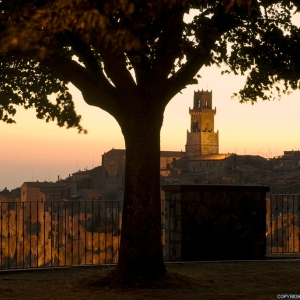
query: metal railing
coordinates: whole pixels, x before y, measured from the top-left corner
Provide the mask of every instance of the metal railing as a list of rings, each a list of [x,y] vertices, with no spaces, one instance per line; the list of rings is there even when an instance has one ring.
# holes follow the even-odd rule
[[[299,230],[300,226],[300,195],[296,194],[276,194],[272,195],[267,195],[266,204],[267,211],[266,220],[266,224],[267,254],[278,253],[276,254],[295,253],[300,254],[300,234]]]
[[[57,201],[35,202],[0,202],[0,269],[18,269],[48,267],[78,265],[84,265],[117,263],[120,240],[122,207],[120,201],[105,201],[101,200],[97,201]]]
[[[35,202],[0,202],[0,270],[55,267],[77,265],[85,265],[117,263],[120,242],[122,213],[122,203],[117,201],[93,200],[91,201],[57,201]],[[278,254],[293,253],[300,254],[300,195],[288,195],[268,195],[266,201],[267,210],[266,225],[267,254]],[[162,242],[169,237],[165,235],[163,226],[162,231]],[[163,214],[162,224],[164,225],[165,219]],[[169,249],[164,249],[165,256]]]

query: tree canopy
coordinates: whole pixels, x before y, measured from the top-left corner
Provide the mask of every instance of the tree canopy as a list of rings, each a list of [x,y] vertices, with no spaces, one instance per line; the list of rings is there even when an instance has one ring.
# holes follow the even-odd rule
[[[233,72],[237,74],[249,74],[245,88],[239,93],[240,101],[255,101],[259,98],[268,99],[272,96],[269,92],[275,84],[283,80],[286,88],[298,89],[299,68],[298,43],[299,29],[291,23],[292,14],[299,11],[299,1],[260,1],[245,0],[235,1],[226,0],[220,1],[175,1],[171,0],[159,1],[95,1],[83,0],[71,1],[1,0],[1,11],[1,120],[12,123],[11,117],[16,111],[16,105],[33,106],[37,108],[37,117],[48,120],[56,118],[59,125],[76,126],[81,129],[79,125],[80,116],[76,116],[73,103],[66,84],[71,81],[81,90],[81,85],[65,72],[58,72],[53,63],[68,63],[68,70],[73,68],[101,81],[101,95],[96,102],[112,102],[110,98],[119,87],[123,90],[138,86],[146,91],[145,81],[149,84],[149,76],[160,81],[164,91],[162,96],[166,98],[165,103],[188,84],[197,82],[195,76],[202,65],[218,64],[225,63],[229,68],[224,72]],[[108,49],[119,59],[115,64],[105,64]],[[57,104],[47,101],[47,95],[57,93]],[[190,13],[195,16],[191,22],[185,22],[183,16]],[[123,77],[116,78],[115,69],[124,68]],[[100,103],[103,109],[111,113],[106,104]],[[124,80],[123,87],[115,82]],[[134,69],[134,76],[128,71]],[[94,105],[94,100],[90,99],[90,104]],[[101,101],[105,96],[108,101]]]
[[[299,1],[275,0],[264,1],[250,0],[156,0],[149,1],[122,0],[1,0],[0,51],[1,72],[0,77],[0,119],[10,123],[18,105],[37,108],[37,118],[56,119],[60,126],[65,125],[83,130],[67,85],[70,81],[80,90],[86,103],[100,108],[111,114],[118,121],[124,135],[126,148],[126,162],[123,221],[119,269],[122,274],[164,273],[160,237],[159,164],[159,135],[165,107],[174,96],[188,85],[196,83],[199,69],[214,64],[227,66],[224,71],[248,76],[245,87],[237,93],[240,101],[256,101],[260,99],[270,99],[277,96],[277,92],[299,88],[299,28],[292,23],[291,18],[300,8]],[[56,103],[52,103],[47,96],[56,93]]]

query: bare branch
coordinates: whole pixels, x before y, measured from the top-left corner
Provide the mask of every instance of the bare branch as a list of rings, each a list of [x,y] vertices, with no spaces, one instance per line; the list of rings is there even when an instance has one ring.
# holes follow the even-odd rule
[[[94,53],[91,48],[91,46],[87,44],[82,42],[78,39],[72,38],[71,41],[71,45],[74,50],[80,59],[84,64],[89,75],[90,76],[95,80],[100,82],[100,84],[110,84],[107,79],[103,72],[102,68],[96,58]]]
[[[64,78],[72,83],[81,91],[84,98],[87,104],[98,107],[108,112],[114,116],[120,115],[120,109],[118,105],[118,97],[114,87],[108,84],[102,85],[97,81],[89,75],[86,69],[78,63],[72,60],[68,59],[56,54],[53,54],[41,62],[42,63],[53,70]]]
[[[103,47],[98,47],[97,51],[98,50],[103,60],[104,65],[104,69],[108,77],[111,79],[115,86],[120,98],[125,97],[128,99],[132,99],[137,97],[137,89],[136,84],[132,76],[126,66],[127,62],[124,54],[122,53],[117,53]],[[119,105],[123,106],[124,105],[131,105],[124,103],[120,100]]]
[[[165,87],[163,97],[165,104],[167,104],[173,97],[190,83],[194,77],[204,64],[208,62],[211,56],[211,52],[214,47],[216,41],[220,39],[223,34],[240,25],[242,23],[235,16],[231,15],[219,15],[207,20],[206,24],[202,27],[198,37],[199,41],[196,48],[190,47],[188,56],[186,57],[187,61],[177,72],[168,79]]]
[[[179,55],[181,50],[180,45],[182,38],[183,17],[184,13],[184,8],[180,7],[182,8],[178,8],[168,16],[168,21],[165,23],[165,27],[159,39],[158,46],[156,52],[156,57],[153,64],[151,71],[147,80],[149,88],[149,90],[153,90],[153,86],[159,94],[165,83],[167,78],[174,66],[174,62]]]

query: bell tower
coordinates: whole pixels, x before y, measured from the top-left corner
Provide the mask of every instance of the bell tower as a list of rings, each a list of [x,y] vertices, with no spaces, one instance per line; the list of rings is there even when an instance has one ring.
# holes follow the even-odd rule
[[[188,130],[187,133],[186,154],[188,158],[197,157],[195,156],[210,154],[219,154],[219,135],[218,131],[214,133],[214,117],[216,113],[216,108],[212,110],[212,91],[201,91],[197,90],[199,91],[194,91],[194,95],[193,108],[188,110],[191,117],[191,124],[190,133]]]

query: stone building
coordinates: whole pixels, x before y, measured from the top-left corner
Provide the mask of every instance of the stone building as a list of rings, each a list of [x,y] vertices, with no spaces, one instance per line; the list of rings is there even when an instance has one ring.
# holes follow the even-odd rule
[[[219,153],[219,131],[215,131],[215,122],[216,108],[213,109],[212,96],[212,91],[194,91],[193,107],[189,108],[190,122],[190,128],[187,132],[185,148],[187,152],[179,151],[160,151],[160,167],[161,185],[186,183],[191,184],[233,184],[266,185],[271,186],[271,192],[300,192],[299,180],[300,172],[300,151],[285,151],[283,158],[267,159],[257,155],[239,155],[232,153]],[[126,149],[112,149],[102,155],[102,165],[89,170],[80,170],[72,174],[67,178],[58,182],[67,185],[72,200],[78,199],[101,200],[123,200],[123,194],[125,179],[125,171]],[[53,194],[53,188],[47,190],[43,186],[44,195],[36,195],[36,199],[53,197],[58,198],[60,193]],[[37,189],[27,186],[28,191]],[[23,200],[24,195],[20,195]]]
[[[181,183],[196,184],[253,184],[265,176],[267,171],[265,167],[267,160],[261,156],[239,155],[231,153],[219,153],[219,131],[215,132],[214,119],[216,112],[216,108],[212,109],[212,91],[194,91],[193,108],[189,108],[190,120],[190,130],[187,131],[187,136],[185,148],[187,152],[177,151],[160,151],[160,167],[161,185],[168,184],[177,184]],[[124,185],[126,151],[123,149],[112,149],[102,155],[103,179],[101,185],[104,191],[103,198],[122,200]]]
[[[194,92],[193,108],[188,110],[191,117],[191,127],[190,132],[187,130],[186,156],[190,158],[208,154],[219,154],[219,135],[218,131],[214,133],[214,117],[216,114],[216,108],[212,110],[212,92],[200,90]]]
[[[168,184],[228,184],[251,185],[263,185],[270,186],[273,193],[293,193],[300,192],[300,151],[285,151],[281,158],[267,159],[257,155],[238,155],[234,153],[219,153],[219,131],[215,129],[216,108],[212,108],[212,91],[194,91],[193,106],[189,108],[190,122],[190,127],[187,131],[187,136],[185,146],[186,151],[160,151],[160,167],[161,185]],[[75,172],[61,182],[69,185],[72,200],[79,199],[123,200],[123,194],[125,179],[125,171],[126,149],[112,149],[102,154],[102,165],[92,169]]]
[[[193,108],[189,109],[191,129],[187,131],[186,152],[184,157],[171,163],[169,173],[163,176],[162,184],[186,183],[191,184],[248,184],[256,182],[259,177],[264,175],[262,171],[267,160],[259,156],[243,155],[239,155],[231,153],[219,153],[219,131],[215,132],[214,123],[214,118],[216,114],[216,108],[212,109],[212,91],[194,91]]]
[[[66,201],[70,196],[70,192],[69,187],[65,184],[59,182],[55,183],[51,182],[42,182],[36,181],[38,182],[24,182],[21,187],[21,202],[31,202],[29,201],[35,202],[37,201],[44,202],[48,200],[57,201],[65,199]]]
[[[270,186],[273,193],[282,194],[296,194],[300,193],[300,150],[295,150],[297,151],[291,150],[293,151],[284,151],[284,155],[280,157],[274,157],[273,159],[269,159],[269,173],[266,180]]]
[[[112,200],[123,200],[123,193],[125,178],[125,167],[126,151],[123,149],[115,149],[113,148],[107,152],[102,155],[102,165],[104,174],[102,186],[104,187],[104,192],[103,199]],[[185,157],[185,152],[179,151],[160,151],[160,173],[162,177],[166,177],[170,176],[171,168],[172,163]]]

